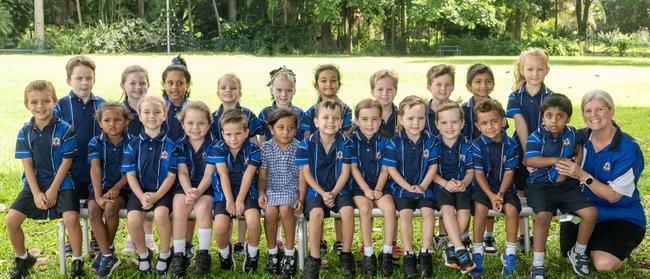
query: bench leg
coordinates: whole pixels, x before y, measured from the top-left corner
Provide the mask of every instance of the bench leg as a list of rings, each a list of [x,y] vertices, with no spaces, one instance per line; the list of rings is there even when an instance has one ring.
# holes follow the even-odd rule
[[[90,247],[89,236],[88,231],[89,233],[89,228],[88,219],[84,218],[81,218],[82,226],[82,236],[83,250],[83,254],[81,254],[87,258],[89,258],[90,252]]]
[[[529,218],[531,218],[528,216],[524,218],[523,217],[524,223],[524,253],[529,253],[531,247],[530,238]]]
[[[58,230],[59,250],[59,272],[62,276],[66,274],[66,265],[65,244],[65,226],[62,220],[58,222],[58,226],[59,232]]]
[[[298,222],[298,231],[297,238],[299,243],[298,254],[298,266],[300,270],[304,269],[305,260],[307,253],[307,240],[306,231],[307,233],[305,219],[301,217],[299,217]]]

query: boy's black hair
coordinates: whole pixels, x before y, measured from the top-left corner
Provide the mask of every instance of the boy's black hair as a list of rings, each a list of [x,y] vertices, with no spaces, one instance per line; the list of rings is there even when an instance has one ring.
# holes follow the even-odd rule
[[[337,100],[326,100],[328,101],[323,101],[319,102],[316,106],[315,113],[314,117],[318,117],[321,110],[326,108],[334,110],[338,107],[341,112],[343,107],[341,102]]]
[[[295,125],[297,130],[298,121],[296,113],[292,110],[288,108],[279,108],[275,110],[269,115],[269,117],[267,123],[268,126],[271,127],[275,125],[280,119],[287,117],[292,117],[294,121],[294,125]]]
[[[568,117],[572,117],[572,104],[570,99],[565,95],[559,93],[555,93],[545,99],[541,106],[541,110],[542,116],[546,110],[550,108],[558,108],[562,111],[566,113]]]
[[[488,73],[493,82],[495,81],[493,72],[490,67],[486,65],[481,63],[477,63],[472,65],[468,68],[466,82],[467,85],[471,85],[473,80],[477,75],[484,74]]]
[[[475,114],[482,113],[486,113],[492,111],[496,111],[501,118],[505,118],[505,112],[501,103],[496,100],[492,99],[485,99],[475,105],[474,110]]]

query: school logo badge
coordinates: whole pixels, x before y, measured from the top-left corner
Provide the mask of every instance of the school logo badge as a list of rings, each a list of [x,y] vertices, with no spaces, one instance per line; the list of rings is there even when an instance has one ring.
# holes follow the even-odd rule
[[[565,146],[569,146],[571,143],[570,139],[566,138],[565,140],[564,138],[563,145]]]
[[[337,151],[336,156],[337,160],[341,160],[343,157],[342,151]]]
[[[201,157],[204,161],[207,157],[207,153],[206,152],[202,152]]]
[[[56,147],[60,146],[61,144],[61,139],[57,137],[54,137],[52,140],[52,145]]]
[[[423,152],[423,156],[424,158],[428,158],[429,156],[429,150],[424,150]]]
[[[611,164],[608,162],[606,162],[603,167],[603,170],[607,172],[609,172],[611,169]]]
[[[460,154],[459,158],[461,162],[465,162],[466,160],[466,156],[462,154]]]
[[[249,161],[249,158],[245,158],[244,162],[244,166],[247,166]]]
[[[381,154],[378,150],[378,152],[376,152],[376,159],[379,160],[381,159]]]
[[[162,151],[161,154],[161,160],[168,160],[169,156],[167,152],[166,151]]]
[[[502,157],[502,163],[505,163],[507,161],[507,157],[508,156],[504,155]]]

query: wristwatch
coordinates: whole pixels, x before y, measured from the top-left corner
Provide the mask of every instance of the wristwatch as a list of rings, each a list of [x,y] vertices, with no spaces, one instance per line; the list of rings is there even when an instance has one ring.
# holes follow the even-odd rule
[[[583,186],[588,186],[592,184],[594,180],[592,176],[588,174],[588,175],[585,179],[580,181],[580,184]]]

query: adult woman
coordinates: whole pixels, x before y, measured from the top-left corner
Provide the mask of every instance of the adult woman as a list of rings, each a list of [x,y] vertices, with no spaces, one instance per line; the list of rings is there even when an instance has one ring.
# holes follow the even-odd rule
[[[612,271],[622,267],[623,262],[642,241],[646,231],[646,221],[637,184],[644,167],[643,155],[638,144],[628,135],[622,132],[613,120],[614,106],[611,96],[606,92],[598,90],[587,93],[583,96],[581,108],[583,119],[588,128],[580,130],[581,138],[584,145],[582,167],[570,161],[561,161],[556,166],[560,174],[579,179],[583,188],[583,194],[598,208],[598,221],[588,245],[592,262],[597,271]],[[571,222],[562,222],[560,240],[563,256],[569,250],[577,235],[577,226]]]

